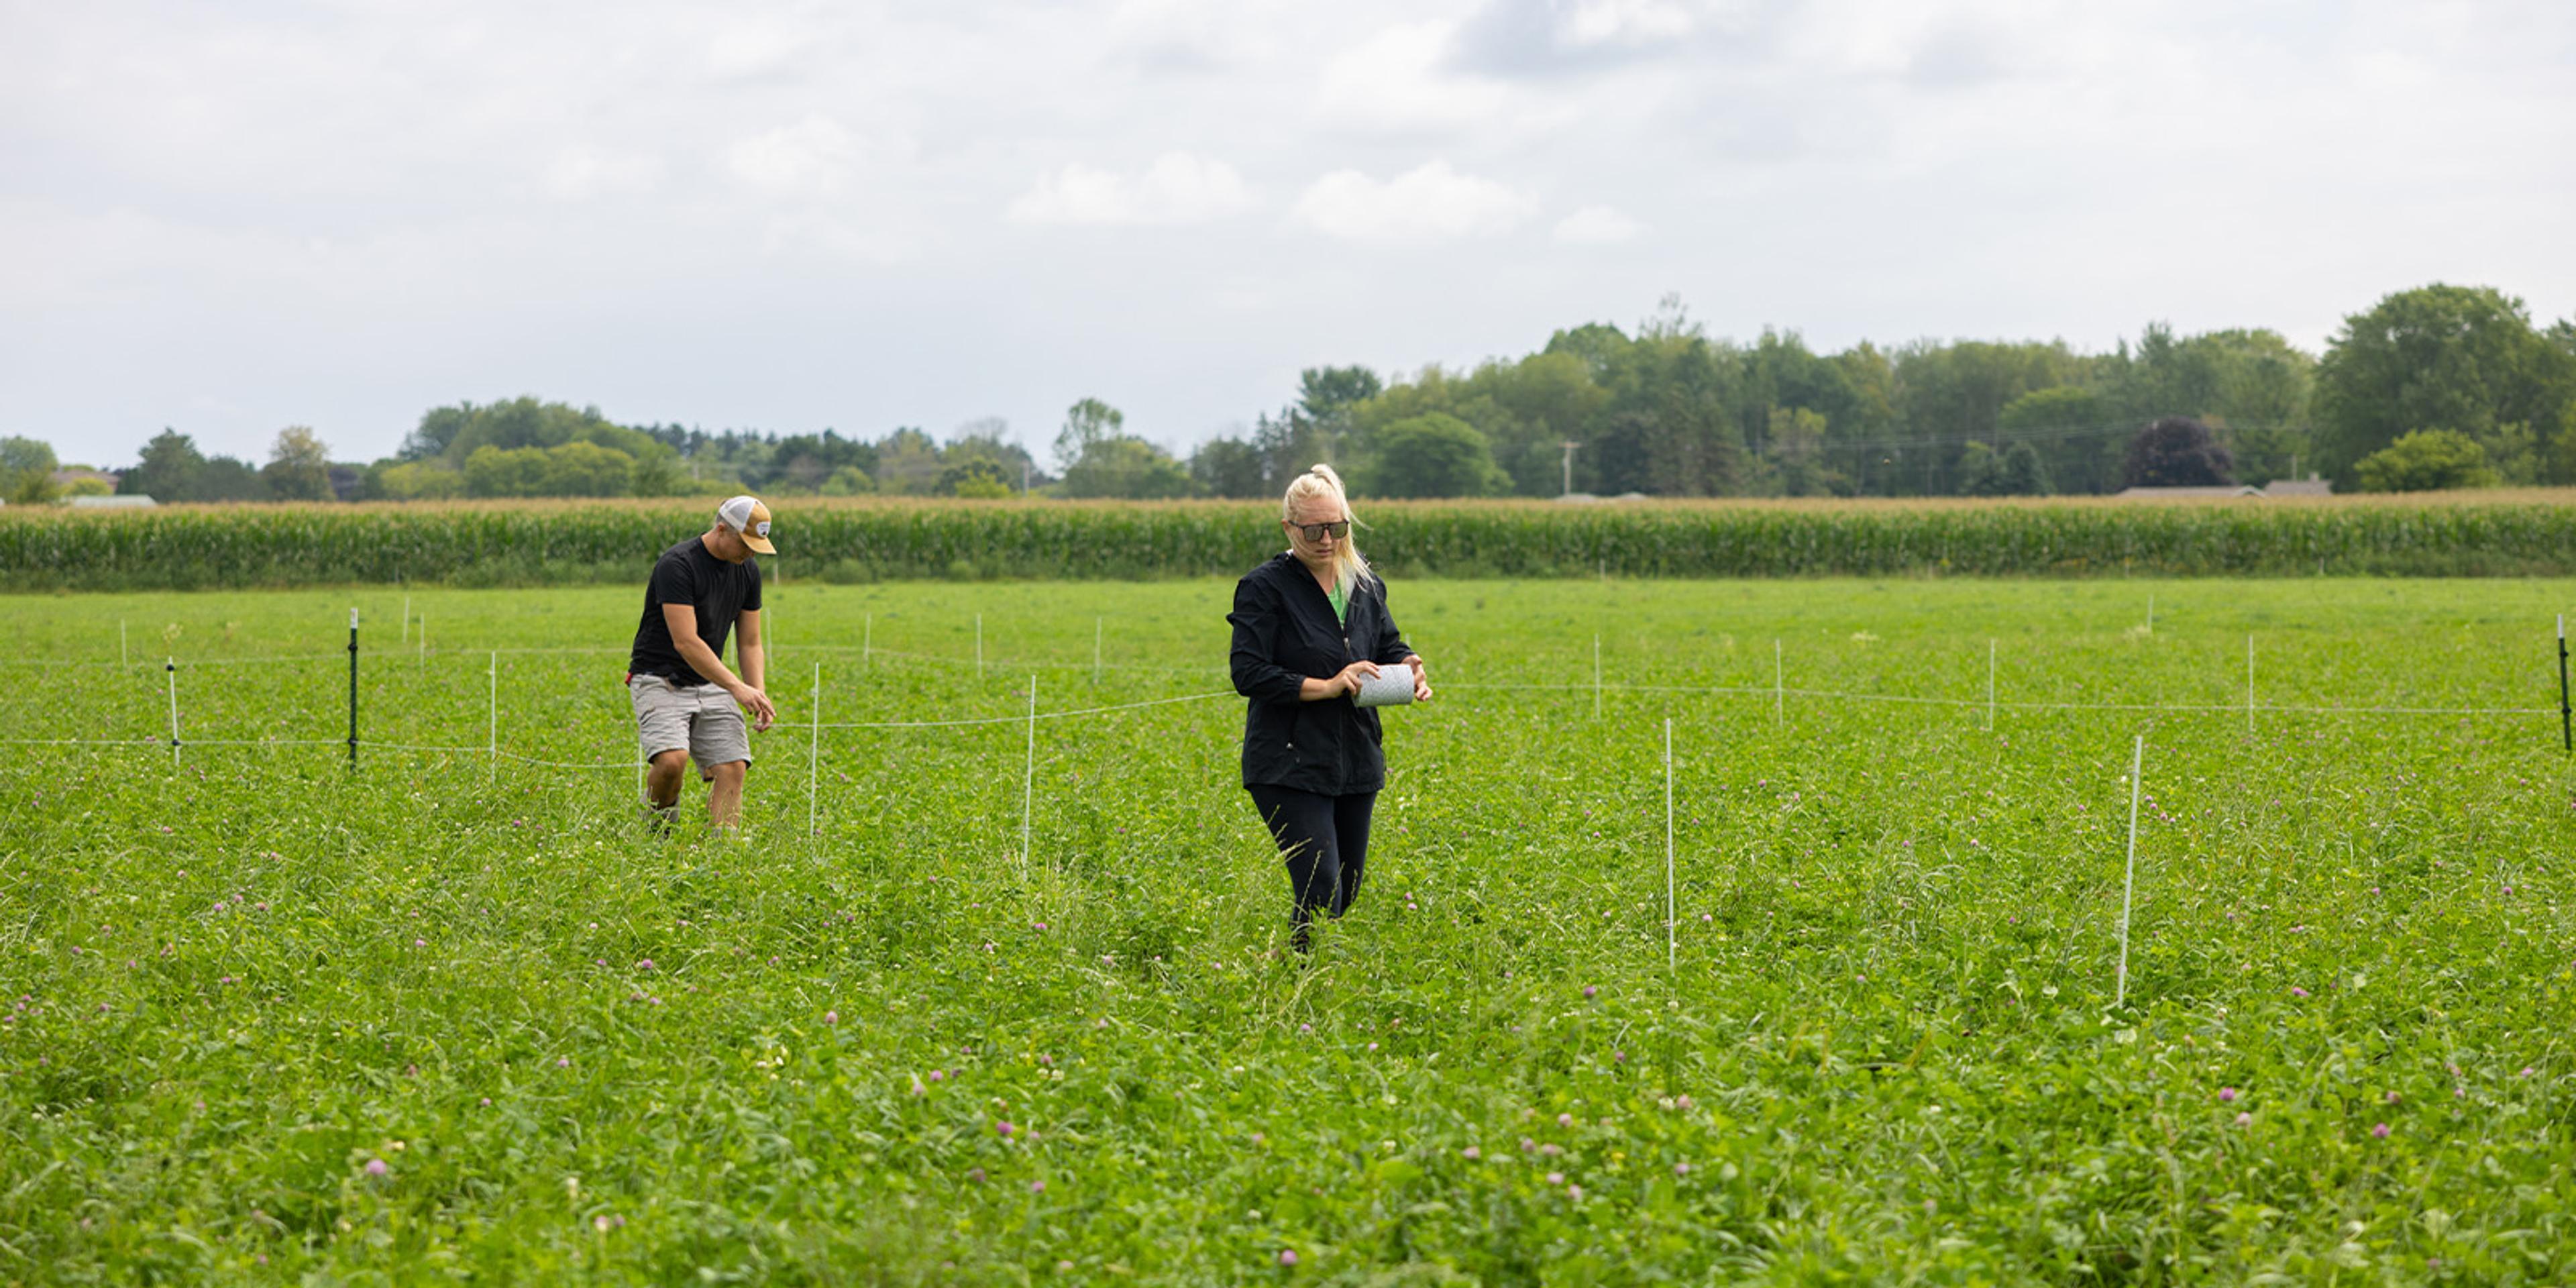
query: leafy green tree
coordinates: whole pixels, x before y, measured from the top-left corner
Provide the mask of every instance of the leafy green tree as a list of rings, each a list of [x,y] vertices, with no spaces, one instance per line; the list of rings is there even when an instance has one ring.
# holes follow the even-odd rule
[[[1632,342],[1628,336],[1613,324],[1589,323],[1574,328],[1553,333],[1541,353],[1546,354],[1561,354],[1572,357],[1582,364],[1595,383],[1607,383],[1620,357]]]
[[[1900,451],[1899,469],[1888,481],[1892,490],[1939,494],[1955,490],[1951,473],[1966,441],[1993,441],[2002,409],[2032,390],[2082,383],[2089,365],[2063,344],[1964,342],[1942,345],[1925,342],[1895,351],[1900,406],[1907,438],[1924,441]]]
[[[1829,421],[1823,413],[1804,407],[1773,407],[1768,417],[1766,466],[1770,472],[1772,489],[1786,496],[1801,497],[1850,494],[1850,479],[1825,465],[1825,445]]]
[[[59,466],[55,452],[48,443],[33,438],[12,436],[0,439],[0,497],[13,505],[43,504],[54,499],[58,490],[51,476]]]
[[[166,428],[142,447],[138,466],[123,473],[117,486],[121,494],[151,496],[163,502],[178,502],[196,499],[206,460],[189,436]]]
[[[1065,469],[1059,489],[1064,496],[1080,498],[1162,499],[1188,496],[1192,485],[1188,470],[1162,450],[1123,432],[1124,414],[1098,399],[1084,398],[1070,407],[1054,448]]]
[[[369,498],[404,501],[443,500],[466,495],[466,481],[462,472],[435,460],[415,460],[387,464],[371,472],[368,494]]]
[[[2252,483],[2293,476],[2313,461],[2314,447],[2310,416],[2317,360],[2268,329],[2217,331],[2194,337],[2192,343],[2212,352],[2216,368],[2214,405],[2205,410],[2226,426],[2222,436],[2237,461],[2238,476]]]
[[[965,459],[944,469],[933,490],[935,495],[980,499],[1000,499],[1014,495],[1013,479],[1006,479],[999,462],[979,456]]]
[[[1202,444],[1191,456],[1188,467],[1196,490],[1207,495],[1228,498],[1259,498],[1269,495],[1268,476],[1262,453],[1251,443],[1237,437],[1219,437]]]
[[[2030,445],[2044,464],[2044,472],[2066,492],[2074,494],[2101,494],[2117,491],[2122,485],[2123,452],[2137,425],[2116,420],[2101,396],[2086,386],[2062,385],[2024,393],[2005,406],[1998,418],[1998,437]]]
[[[2051,495],[2055,491],[2042,458],[2033,445],[2027,442],[2016,442],[2007,447],[2002,456],[2002,493],[2006,495],[2035,496]]]
[[[1352,429],[1354,408],[1381,393],[1384,385],[1377,373],[1361,366],[1307,368],[1301,371],[1297,411],[1322,437],[1325,446],[1324,461],[1337,461],[1345,437]]]
[[[869,494],[875,491],[875,482],[865,471],[854,465],[848,465],[836,470],[822,485],[819,492],[826,496],[843,497]]]
[[[535,495],[561,497],[611,497],[631,494],[635,458],[628,453],[587,441],[575,440],[546,449]]]
[[[1958,494],[1966,496],[1997,496],[2006,494],[2005,468],[1999,455],[1986,442],[1972,442],[1964,444],[1954,468]]]
[[[638,497],[655,497],[685,495],[690,481],[673,451],[657,442],[645,455],[635,458],[631,475],[631,492]]]
[[[1484,436],[1466,422],[1444,414],[1434,413],[1389,424],[1376,435],[1371,458],[1361,479],[1374,494],[1397,498],[1439,498],[1495,495],[1509,490],[1511,479],[1494,462]]]
[[[1741,353],[1711,343],[1675,313],[1619,352],[1612,368],[1603,431],[1596,435],[1589,468],[1602,492],[1636,492],[1675,496],[1738,495],[1752,479],[1734,406],[1740,394]]]
[[[815,493],[836,470],[854,465],[864,472],[878,467],[878,452],[874,445],[840,437],[835,430],[827,429],[820,434],[786,435],[768,448],[764,464],[742,461],[741,478],[747,488],[791,495]]]
[[[271,496],[279,500],[325,501],[335,499],[329,472],[328,448],[309,427],[291,426],[280,431],[274,440],[270,462],[260,472]]]
[[[478,498],[504,498],[537,496],[544,483],[547,464],[545,449],[533,447],[507,449],[487,445],[476,449],[466,458],[462,472],[467,496]]]
[[[2216,486],[2234,483],[2232,458],[2206,425],[2186,417],[2166,417],[2140,430],[2130,445],[2123,471],[2128,487]]]
[[[934,488],[944,467],[936,443],[922,430],[912,427],[900,427],[877,444],[878,465],[875,475],[879,490],[891,495],[926,495]]]
[[[960,425],[956,436],[941,452],[943,466],[951,469],[981,461],[993,465],[993,475],[1015,493],[1023,489],[1024,481],[1030,486],[1052,480],[1038,470],[1032,453],[1011,437],[1008,422],[1000,417],[984,417]]]
[[[1064,496],[1078,498],[1166,499],[1184,497],[1191,492],[1189,472],[1166,453],[1138,438],[1123,435],[1096,440],[1073,465],[1066,469],[1059,487]]]
[[[1856,494],[1881,494],[1891,491],[1896,469],[1894,449],[1886,445],[1898,427],[1897,382],[1894,357],[1865,341],[1833,356],[1831,360],[1852,398],[1848,409],[1828,417],[1826,454],[1830,469],[1849,477]]]
[[[2318,465],[2340,484],[2357,483],[2357,462],[2392,444],[2401,432],[2437,425],[2465,434],[2488,450],[2489,464],[2505,475],[2560,481],[2576,479],[2576,356],[2533,329],[2522,301],[2491,288],[2436,284],[2390,294],[2370,310],[2348,317],[2317,367],[2314,396]],[[2528,436],[2499,432],[2518,424]],[[2508,459],[2498,448],[2525,458]]]
[[[1124,414],[1117,409],[1096,398],[1085,397],[1070,406],[1054,446],[1058,464],[1069,471],[1097,446],[1117,439],[1123,434]]]
[[[261,502],[273,499],[266,482],[258,470],[246,462],[227,455],[217,455],[206,460],[191,496],[185,499],[214,503],[241,502]]]
[[[2484,448],[2471,437],[2452,430],[2414,430],[2400,436],[2390,445],[2357,462],[2353,471],[2363,492],[2402,492],[2495,487],[2502,479],[2488,463]]]

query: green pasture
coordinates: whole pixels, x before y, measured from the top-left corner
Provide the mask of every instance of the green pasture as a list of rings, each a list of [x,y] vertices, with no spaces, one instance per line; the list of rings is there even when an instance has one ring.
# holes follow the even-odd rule
[[[1223,671],[1230,580],[772,586],[769,686],[786,724],[758,738],[744,833],[720,840],[697,820],[665,840],[641,827],[622,671],[641,587],[2,597],[0,858],[0,1283],[161,1282],[2554,1284],[2576,1279],[2576,821],[2551,628],[2576,582],[2347,580],[1630,582],[1396,581],[1390,601],[1440,694],[1387,717],[1390,774],[1360,905],[1302,963],[1283,953],[1287,884],[1236,781],[1241,710]],[[2127,1000],[2115,1006],[2133,738],[2145,736]],[[348,610],[360,610],[358,767],[348,766]]]

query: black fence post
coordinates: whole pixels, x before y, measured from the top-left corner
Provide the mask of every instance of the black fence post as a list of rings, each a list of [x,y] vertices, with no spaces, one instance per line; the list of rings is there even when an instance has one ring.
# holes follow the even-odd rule
[[[357,766],[359,738],[358,733],[358,716],[359,610],[353,607],[350,611],[349,640],[347,647],[349,658],[349,702],[348,753],[350,770],[354,771]]]
[[[2569,679],[2569,659],[2564,616],[2562,612],[2557,619],[2557,649],[2561,689],[2562,745],[2568,752],[2576,753],[2576,721],[2571,721],[2571,710]]]

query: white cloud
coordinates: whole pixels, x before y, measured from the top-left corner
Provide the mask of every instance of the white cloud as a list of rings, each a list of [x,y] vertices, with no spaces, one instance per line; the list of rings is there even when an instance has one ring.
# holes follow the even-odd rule
[[[1449,71],[1454,24],[1442,22],[1394,25],[1329,59],[1320,77],[1318,112],[1328,122],[1369,130],[1406,130],[1463,126],[1487,120],[1503,106],[1503,88],[1489,80],[1455,75]]]
[[[1241,211],[1252,203],[1252,193],[1239,175],[1225,163],[1179,151],[1162,154],[1140,174],[1133,176],[1072,163],[1045,177],[1011,204],[1007,216],[1012,222],[1035,225],[1176,226],[1202,223]]]
[[[1554,226],[1553,235],[1556,241],[1577,244],[1610,244],[1631,240],[1644,230],[1637,221],[1609,206],[1591,205],[1582,208],[1563,218]]]
[[[1562,43],[1578,47],[1644,45],[1687,35],[1695,26],[1691,11],[1684,5],[1665,0],[1575,0],[1560,16],[1557,32]]]
[[[809,37],[783,25],[761,22],[728,25],[707,41],[706,50],[708,71],[723,80],[755,80],[783,72],[808,46]]]
[[[648,154],[628,153],[578,146],[560,153],[549,167],[545,179],[546,190],[558,200],[579,201],[608,196],[629,196],[647,194],[660,188],[667,168],[660,157]]]
[[[1421,242],[1506,233],[1533,212],[1534,201],[1499,182],[1457,172],[1444,161],[1435,160],[1383,183],[1358,170],[1337,170],[1318,179],[1300,196],[1291,213],[1292,220],[1337,239],[1373,243]]]
[[[817,113],[807,115],[799,123],[736,141],[727,152],[730,172],[756,191],[776,198],[827,198],[843,195],[859,182],[865,165],[902,150],[900,145],[863,139],[835,120]]]

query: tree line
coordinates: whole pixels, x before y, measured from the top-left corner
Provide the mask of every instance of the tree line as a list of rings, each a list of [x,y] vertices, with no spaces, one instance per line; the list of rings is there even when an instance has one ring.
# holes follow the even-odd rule
[[[1565,492],[1686,497],[2097,494],[2135,485],[2252,482],[2319,474],[2347,491],[2576,483],[2576,319],[2537,328],[2522,302],[2493,288],[2432,285],[2394,293],[2347,319],[2317,356],[2262,328],[2181,335],[2159,323],[2102,354],[2053,342],[1930,342],[1816,353],[1794,332],[1766,331],[1750,343],[1709,336],[1673,299],[1632,330],[1597,322],[1554,333],[1538,351],[1455,370],[1434,366],[1390,382],[1364,366],[1308,368],[1287,403],[1180,456],[1128,428],[1122,411],[1094,397],[1071,405],[1042,464],[999,419],[969,422],[944,441],[915,426],[870,438],[612,423],[597,410],[530,398],[432,408],[387,459],[337,463],[310,427],[281,430],[264,464],[202,454],[187,435],[166,429],[144,445],[116,489],[169,501],[347,500],[719,494],[1123,498],[1272,497],[1311,463],[1333,461],[1364,494],[1393,497],[1551,497]],[[55,461],[42,442],[0,439],[0,498],[45,500]]]

